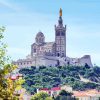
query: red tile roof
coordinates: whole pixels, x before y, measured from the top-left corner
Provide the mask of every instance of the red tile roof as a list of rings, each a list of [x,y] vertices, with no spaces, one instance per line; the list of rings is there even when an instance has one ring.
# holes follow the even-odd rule
[[[75,95],[73,96],[80,97],[87,97],[88,95],[84,92],[78,92],[73,94]]]
[[[50,90],[47,88],[43,88],[39,90],[48,91]]]
[[[82,91],[75,91],[73,92],[74,96],[79,97],[84,97],[89,96],[87,97],[93,96],[100,95],[100,92],[96,91],[98,90],[93,89],[92,90]]]
[[[50,89],[52,90],[50,91],[57,91],[62,89],[59,87],[54,87]]]

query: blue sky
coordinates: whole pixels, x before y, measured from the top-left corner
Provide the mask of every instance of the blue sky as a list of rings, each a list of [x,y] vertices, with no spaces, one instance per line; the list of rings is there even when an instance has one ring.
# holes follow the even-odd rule
[[[100,16],[100,0],[0,0],[0,26],[5,26],[6,30],[4,34],[5,36],[5,41],[8,45],[8,55],[10,55],[13,60],[16,60],[20,58],[23,58],[30,53],[30,46],[34,41],[35,36],[38,31],[42,31],[45,35],[46,39],[46,41],[54,41],[54,33],[55,35],[54,29],[54,25],[57,24],[58,19],[59,15],[59,9],[62,8],[63,12],[63,20],[65,25],[66,23],[67,27],[67,37],[66,35],[67,41],[67,50],[66,52],[69,57],[81,57],[86,54],[87,54],[91,55],[92,63],[98,65],[100,65]]]

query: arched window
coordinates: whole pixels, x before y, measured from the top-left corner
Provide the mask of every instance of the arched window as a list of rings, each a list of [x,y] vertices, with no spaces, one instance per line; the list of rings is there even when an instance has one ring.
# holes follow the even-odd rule
[[[64,44],[64,40],[61,40],[61,44]]]
[[[67,64],[70,65],[70,62],[68,60]]]
[[[61,32],[61,36],[65,36],[65,32]]]
[[[36,48],[34,48],[34,54],[36,52]]]
[[[58,52],[57,54],[58,58],[60,55]]]
[[[60,32],[57,32],[56,35],[59,36],[60,36]]]

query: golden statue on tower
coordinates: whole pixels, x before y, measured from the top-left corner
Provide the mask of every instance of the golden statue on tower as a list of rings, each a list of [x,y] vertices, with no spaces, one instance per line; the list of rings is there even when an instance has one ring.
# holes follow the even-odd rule
[[[61,18],[62,14],[62,9],[60,7],[59,15]]]

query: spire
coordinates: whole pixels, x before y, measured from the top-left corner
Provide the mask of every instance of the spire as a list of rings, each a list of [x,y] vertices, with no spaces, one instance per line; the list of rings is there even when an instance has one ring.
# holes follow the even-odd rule
[[[63,25],[62,14],[62,9],[60,7],[59,16],[58,24],[61,26]]]

